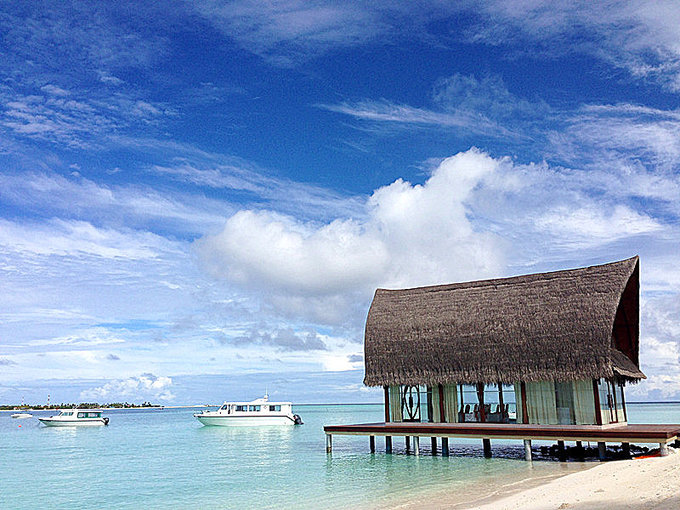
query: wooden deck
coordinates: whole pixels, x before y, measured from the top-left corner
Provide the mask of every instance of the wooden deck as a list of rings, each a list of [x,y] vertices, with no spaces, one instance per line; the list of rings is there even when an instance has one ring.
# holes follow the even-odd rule
[[[331,452],[333,435],[361,435],[370,437],[371,451],[375,449],[375,436],[386,436],[386,450],[391,451],[391,436],[443,438],[447,445],[449,438],[475,438],[484,440],[485,453],[490,452],[490,440],[497,439],[524,440],[528,460],[531,456],[530,452],[531,440],[564,442],[569,441],[598,442],[602,450],[607,442],[618,443],[659,443],[662,456],[667,452],[667,445],[680,437],[680,424],[633,424],[596,426],[598,425],[546,425],[483,423],[403,423],[374,423],[343,425],[331,425],[323,427],[327,437],[327,451]]]

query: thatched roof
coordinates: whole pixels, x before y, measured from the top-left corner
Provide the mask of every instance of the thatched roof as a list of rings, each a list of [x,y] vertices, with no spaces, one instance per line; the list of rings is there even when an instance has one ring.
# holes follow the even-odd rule
[[[417,384],[537,381],[612,377],[615,373],[627,379],[639,379],[645,377],[638,367],[639,258],[634,257],[623,261],[584,268],[506,278],[400,290],[377,289],[367,320],[365,334],[365,384],[371,386],[394,384]]]

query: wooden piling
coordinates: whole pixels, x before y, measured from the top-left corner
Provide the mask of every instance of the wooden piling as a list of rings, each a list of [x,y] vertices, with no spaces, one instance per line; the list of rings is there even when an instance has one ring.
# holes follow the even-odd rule
[[[606,443],[604,442],[598,442],[598,448],[599,460],[601,461],[605,461],[606,459]]]
[[[444,456],[448,457],[449,455],[449,446],[448,437],[442,437],[441,440],[441,452],[442,456]]]
[[[631,456],[630,449],[630,444],[627,442],[623,442],[622,445],[622,452],[625,456],[629,458]]]
[[[566,456],[566,452],[565,445],[564,441],[559,440],[557,441],[558,451],[558,457],[559,461],[564,462],[567,460]]]
[[[491,443],[490,439],[484,437],[483,441],[484,457],[488,458],[492,458]]]
[[[524,440],[525,459],[528,461],[532,461],[531,440],[527,439]]]

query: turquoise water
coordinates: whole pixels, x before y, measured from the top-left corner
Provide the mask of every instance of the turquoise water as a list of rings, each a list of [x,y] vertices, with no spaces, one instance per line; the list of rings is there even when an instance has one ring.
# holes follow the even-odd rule
[[[518,442],[495,442],[493,451],[496,458],[484,459],[479,441],[451,441],[452,457],[429,456],[429,441],[421,439],[422,456],[404,455],[402,441],[395,438],[395,455],[383,454],[383,440],[377,439],[377,454],[370,455],[366,437],[335,436],[333,455],[326,455],[322,425],[381,421],[382,406],[295,406],[305,422],[303,426],[241,428],[203,427],[192,417],[193,409],[123,410],[107,412],[112,422],[108,427],[84,428],[46,428],[35,419],[23,420],[10,419],[9,413],[0,413],[0,508],[22,508],[48,505],[52,508],[178,508],[225,509],[293,507],[297,509],[318,508],[338,509],[387,507],[400,503],[415,503],[442,490],[473,496],[486,484],[557,473],[562,467],[556,462],[523,462],[523,446]],[[630,422],[680,422],[680,405],[631,405],[629,409]],[[35,416],[53,414],[36,412]]]

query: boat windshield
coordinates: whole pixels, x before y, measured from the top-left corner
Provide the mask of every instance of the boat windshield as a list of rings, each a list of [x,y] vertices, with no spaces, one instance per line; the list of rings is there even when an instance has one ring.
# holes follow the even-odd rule
[[[59,416],[71,416],[73,415],[73,411],[64,411],[60,412]]]
[[[224,405],[219,409],[222,410],[227,410],[229,406],[226,404]]]

